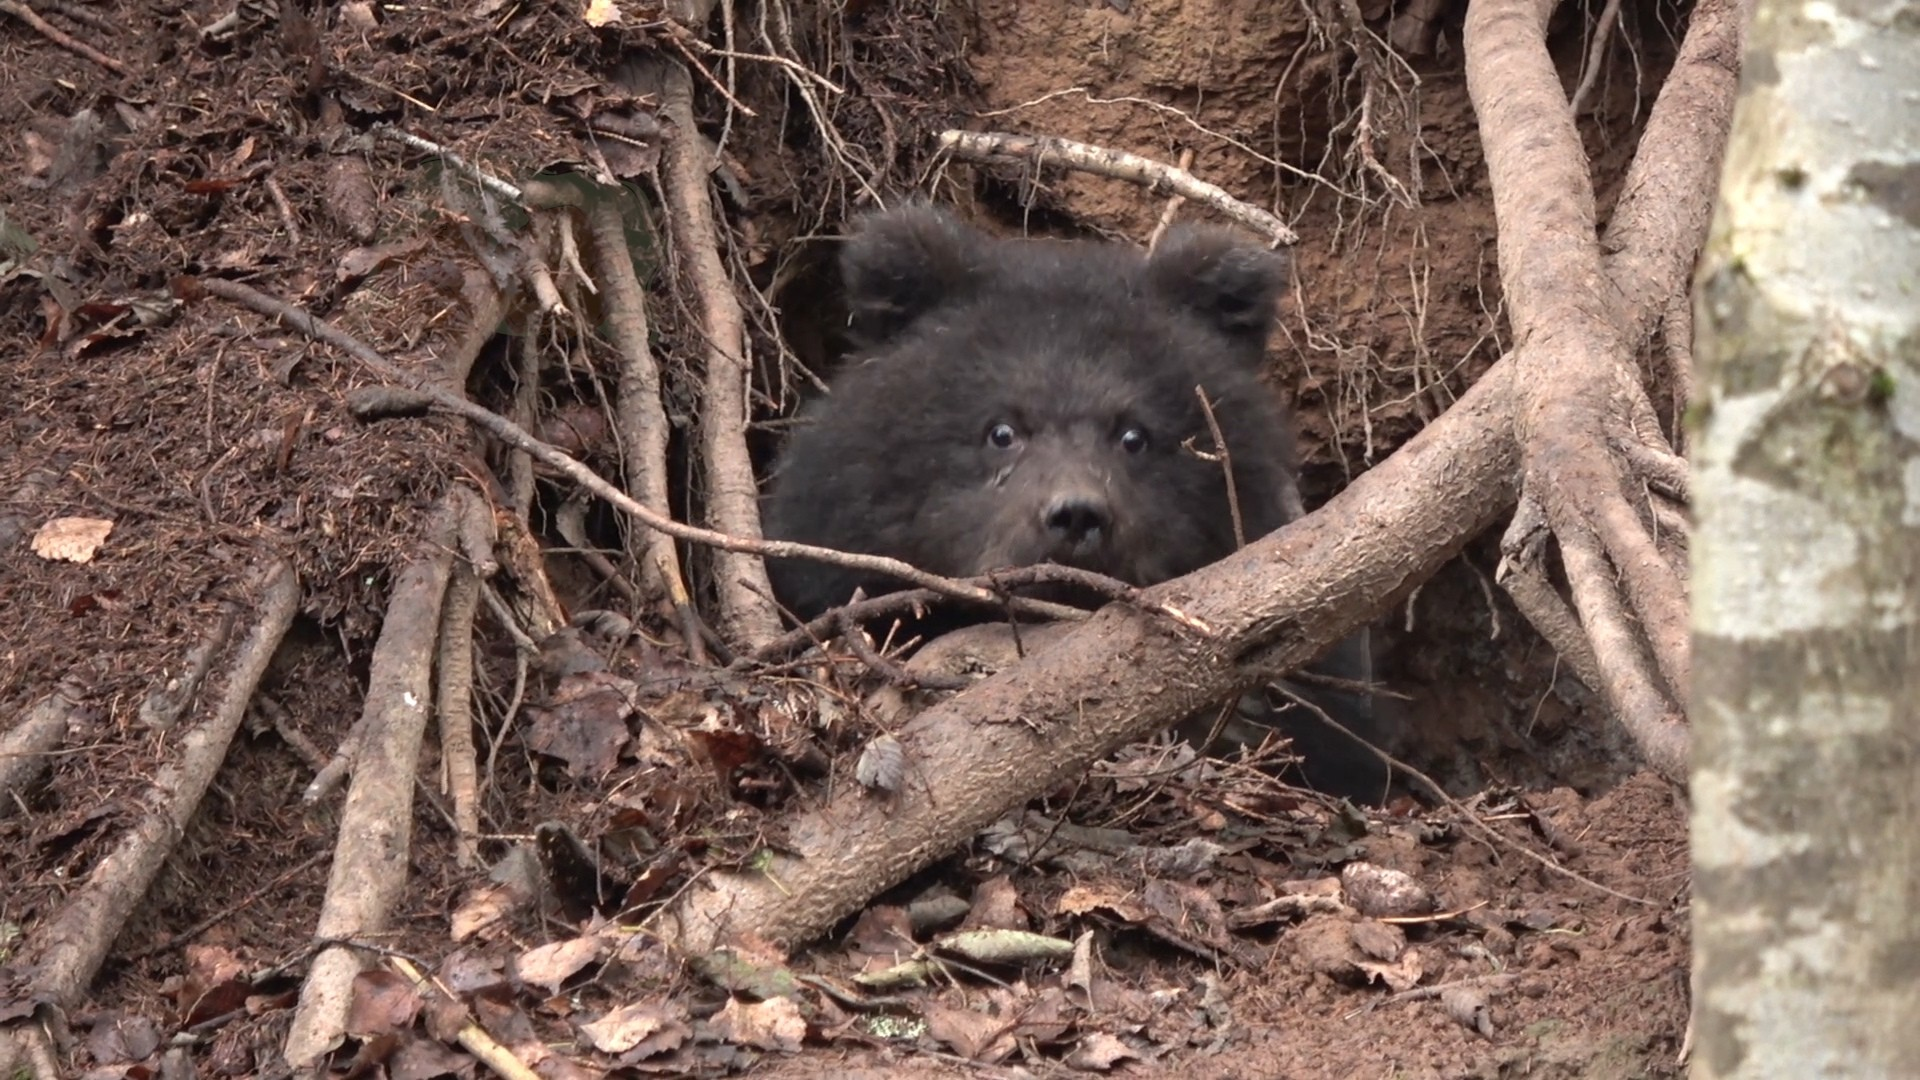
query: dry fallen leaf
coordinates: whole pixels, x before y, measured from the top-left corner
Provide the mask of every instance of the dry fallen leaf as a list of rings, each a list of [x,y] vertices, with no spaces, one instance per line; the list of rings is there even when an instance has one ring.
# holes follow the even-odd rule
[[[905,774],[905,751],[903,745],[892,735],[883,733],[871,741],[863,751],[856,765],[856,780],[865,787],[891,793],[898,790]]]
[[[731,999],[711,1023],[716,1033],[737,1043],[765,1050],[776,1050],[791,1053],[800,1051],[806,1031],[806,1023],[794,1001],[790,998],[780,997],[752,1004],[744,1004],[737,998]]]
[[[515,963],[516,974],[524,981],[547,989],[550,994],[557,994],[565,981],[602,956],[606,942],[598,937],[590,936],[552,943],[535,948],[520,956]]]
[[[62,517],[49,520],[38,531],[32,540],[32,551],[44,559],[85,563],[90,562],[113,528],[115,523],[107,520],[81,517]]]
[[[1106,1071],[1122,1059],[1140,1060],[1141,1055],[1112,1034],[1101,1032],[1094,1032],[1081,1041],[1067,1056],[1065,1063],[1069,1068],[1085,1071]]]
[[[1424,973],[1424,961],[1418,949],[1408,949],[1392,962],[1376,963],[1362,960],[1356,962],[1356,967],[1371,979],[1378,979],[1394,992],[1403,992],[1417,986]]]
[[[359,972],[353,979],[350,1005],[345,1027],[348,1034],[363,1039],[405,1031],[420,1011],[423,1002],[410,981],[396,973],[380,969]]]
[[[457,942],[483,930],[503,924],[508,917],[525,903],[526,898],[512,885],[492,884],[477,889],[454,913],[451,920],[452,940]]]
[[[670,1010],[663,1009],[658,1002],[638,1002],[619,1007],[596,1020],[580,1025],[580,1030],[594,1048],[609,1054],[624,1054],[655,1034],[673,1025],[676,1019]]]

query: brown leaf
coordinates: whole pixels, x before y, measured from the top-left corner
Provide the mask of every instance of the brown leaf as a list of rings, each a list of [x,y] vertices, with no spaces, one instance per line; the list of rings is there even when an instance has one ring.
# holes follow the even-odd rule
[[[758,738],[746,732],[711,730],[692,730],[686,734],[706,755],[716,774],[723,783],[729,781],[736,770],[760,759],[764,749]]]
[[[475,1075],[477,1062],[470,1056],[454,1050],[429,1039],[412,1038],[404,1041],[388,1063],[389,1080],[431,1080],[438,1077],[452,1076],[464,1079]]]
[[[1125,1059],[1142,1060],[1141,1055],[1125,1044],[1116,1036],[1103,1032],[1095,1032],[1085,1037],[1065,1059],[1064,1063],[1070,1068],[1087,1071],[1106,1071],[1118,1062]]]
[[[1417,985],[1424,973],[1424,961],[1418,949],[1407,949],[1396,961],[1385,963],[1376,963],[1365,961],[1357,961],[1356,966],[1371,979],[1377,979],[1396,992],[1408,990]]]
[[[999,874],[982,881],[974,891],[971,909],[961,925],[961,929],[979,929],[983,928],[1025,930],[1031,928],[1031,920],[1021,906],[1017,890],[1008,876]]]
[[[527,903],[527,897],[510,884],[491,884],[475,890],[451,917],[452,941],[462,941],[478,932],[500,924]]]
[[[549,994],[556,994],[567,980],[605,955],[605,942],[596,935],[547,944],[528,951],[517,958],[514,965],[515,973],[521,980],[546,989]]]
[[[602,689],[555,705],[527,708],[534,719],[528,733],[528,745],[536,752],[565,761],[570,776],[600,778],[612,771],[618,760],[619,753],[632,736],[626,722],[633,710],[626,696],[615,689]]]
[[[617,1008],[595,1020],[580,1025],[579,1030],[594,1048],[608,1054],[624,1055],[661,1034],[673,1035],[676,1031],[690,1033],[674,1008],[659,1002],[638,1002]],[[686,1038],[683,1034],[670,1040],[672,1044],[650,1044],[652,1054],[676,1048]]]
[[[969,1009],[951,1007],[939,1002],[929,1002],[923,1010],[930,1036],[952,1048],[955,1053],[971,1060],[990,1063],[1004,1059],[1016,1048],[1011,1024],[1005,1020]]]
[[[35,554],[48,561],[66,561],[83,564],[91,561],[114,527],[114,523],[108,520],[84,517],[59,517],[47,521],[36,533],[31,542],[31,548]]]
[[[863,750],[856,765],[855,778],[865,788],[891,793],[898,790],[905,775],[906,763],[904,746],[894,735],[883,733],[869,742]]]
[[[115,1010],[105,1012],[96,1017],[85,1041],[88,1051],[97,1065],[119,1065],[145,1060],[158,1049],[160,1038],[158,1028],[149,1018],[131,1016]]]
[[[394,972],[377,968],[363,971],[354,976],[346,1025],[347,1033],[360,1038],[367,1038],[403,1031],[411,1026],[423,1003],[409,980]]]
[[[916,946],[909,913],[898,905],[876,904],[862,912],[848,936],[849,942],[860,952],[892,961],[912,952]]]
[[[806,1032],[806,1023],[796,1003],[790,998],[781,997],[751,1004],[743,1003],[738,998],[731,999],[711,1023],[716,1034],[725,1039],[756,1048],[793,1053],[800,1051]]]

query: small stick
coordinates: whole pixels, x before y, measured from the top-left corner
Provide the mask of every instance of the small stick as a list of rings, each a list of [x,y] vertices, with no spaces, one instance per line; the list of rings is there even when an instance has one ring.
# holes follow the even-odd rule
[[[987,162],[1030,162],[1037,165],[1050,158],[1077,170],[1142,184],[1152,189],[1165,189],[1210,208],[1266,237],[1274,245],[1296,244],[1299,237],[1276,216],[1233,197],[1229,193],[1178,168],[1124,151],[1103,148],[1053,137],[947,130],[938,137],[940,148],[963,160]]]
[[[65,48],[118,74],[125,75],[130,71],[124,63],[77,40],[47,22],[33,10],[17,0],[0,0],[0,13],[12,15],[40,33],[55,45]]]
[[[1157,223],[1149,236],[1147,247],[1149,253],[1153,252],[1166,231],[1171,225],[1180,207],[1186,201],[1184,196],[1176,192],[1168,200]],[[1180,172],[1189,171],[1195,156],[1191,148],[1182,150],[1177,167]]]
[[[281,186],[273,176],[266,176],[264,180],[264,184],[288,234],[289,243],[298,246],[302,241],[302,233],[295,217],[293,209]]]
[[[1246,543],[1245,530],[1232,467],[1231,455],[1212,405],[1206,394],[1204,387],[1196,385],[1195,390],[1208,426],[1215,448],[1211,455],[1201,455],[1219,461],[1224,476],[1228,499],[1236,550],[1244,547]]]
[[[439,144],[401,130],[388,122],[375,123],[371,130],[375,135],[395,141],[419,151],[437,156],[453,167],[468,174],[479,183],[496,194],[517,204],[524,205],[523,193],[521,189],[482,170],[457,153]],[[8,3],[14,0],[0,0],[0,4]]]
[[[1047,563],[960,580],[967,584],[980,584],[997,589],[995,605],[1010,614],[1041,615],[1059,621],[1082,621],[1092,613],[1079,608],[1005,594],[1013,589],[1032,584],[1065,583],[1086,589],[1113,601],[1124,602],[1170,619],[1206,637],[1214,632],[1206,623],[1172,605],[1147,602],[1140,588],[1092,571]],[[761,647],[734,667],[775,662],[834,633],[842,618],[861,625],[885,616],[908,611],[951,594],[923,588],[886,593],[829,611]]]
[[[1000,605],[1001,598],[987,588],[923,571],[895,558],[853,553],[787,541],[751,540],[678,522],[657,514],[571,456],[496,413],[457,394],[408,374],[353,336],[299,308],[240,283],[217,278],[199,278],[180,285],[187,296],[196,288],[277,320],[289,328],[338,348],[395,388],[403,388],[433,408],[468,420],[512,447],[520,449],[648,527],[689,542],[764,556],[807,559],[888,575],[953,598],[977,604]],[[1023,598],[1020,609],[1032,614],[1068,619],[1084,617],[1084,612],[1069,606]]]

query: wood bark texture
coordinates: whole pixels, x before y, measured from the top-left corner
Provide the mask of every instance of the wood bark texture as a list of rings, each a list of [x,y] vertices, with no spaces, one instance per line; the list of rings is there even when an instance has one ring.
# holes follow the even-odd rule
[[[1920,1070],[1920,711],[1920,27],[1913,5],[1767,3],[1755,23],[1717,217],[1696,300],[1702,363],[1695,414],[1693,785],[1695,1078],[1898,1077]]]

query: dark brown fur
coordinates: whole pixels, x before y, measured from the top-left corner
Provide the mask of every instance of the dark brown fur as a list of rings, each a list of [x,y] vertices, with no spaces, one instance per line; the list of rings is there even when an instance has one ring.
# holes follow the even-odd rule
[[[1183,574],[1233,551],[1234,539],[1222,469],[1182,448],[1212,446],[1194,388],[1204,386],[1234,455],[1236,492],[1250,538],[1283,525],[1291,436],[1285,411],[1256,375],[1286,271],[1284,258],[1201,229],[1170,235],[1150,260],[1126,246],[993,240],[931,209],[915,207],[871,218],[843,254],[860,355],[801,417],[776,471],[765,513],[768,536],[893,556],[936,573],[963,576],[1053,559],[1144,586]],[[846,600],[858,585],[873,593],[892,586],[836,567],[783,561],[772,568],[778,593],[800,614],[810,615]],[[1091,537],[1049,526],[1049,512],[1064,503],[1108,519]],[[1144,437],[1144,447],[1130,453],[1121,440],[1131,430]],[[995,426],[1012,429],[1012,445],[994,445]]]
[[[1211,228],[1174,229],[1151,256],[1126,245],[995,240],[928,206],[912,206],[869,217],[842,253],[857,355],[833,382],[830,393],[805,407],[777,465],[763,512],[767,536],[852,551],[888,555],[935,573],[959,577],[1047,561],[1073,565],[1144,587],[1182,575],[1233,552],[1235,539],[1224,470],[1190,450],[1214,446],[1195,388],[1204,389],[1232,455],[1235,494],[1249,543],[1285,524],[1293,466],[1289,414],[1257,376],[1288,273],[1286,258]],[[804,560],[770,560],[769,571],[781,601],[804,618],[847,601],[857,588],[876,595],[899,582]],[[1356,678],[1352,645],[1337,673]]]

